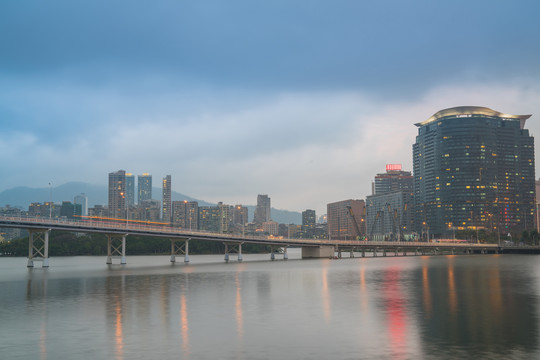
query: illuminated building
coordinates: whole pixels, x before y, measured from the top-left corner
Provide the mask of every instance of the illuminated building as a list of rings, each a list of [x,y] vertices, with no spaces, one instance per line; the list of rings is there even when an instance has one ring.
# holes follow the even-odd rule
[[[271,217],[271,199],[266,195],[257,195],[257,205],[255,209],[254,216],[254,224],[261,225],[265,222],[270,221]]]
[[[171,222],[172,206],[171,200],[172,200],[171,177],[171,175],[167,175],[162,181],[162,222]]]
[[[185,229],[194,230],[198,230],[198,202],[192,201],[172,201],[172,217],[171,221],[174,226],[180,227]]]
[[[126,174],[124,170],[120,170],[115,172],[109,173],[108,196],[108,209],[110,217],[119,218],[126,218]]]
[[[127,206],[133,206],[135,203],[135,178],[133,174],[127,172],[126,177],[126,194]]]
[[[143,173],[142,175],[138,175],[138,204],[141,204],[142,202],[143,201],[152,199],[152,177],[151,175],[147,173]]]
[[[410,171],[402,171],[401,164],[386,164],[386,173],[378,174],[375,177],[374,195],[379,195],[397,191],[413,191],[413,177]]]
[[[540,180],[536,180],[535,182],[536,198],[536,209],[535,207],[536,213],[536,229],[539,230],[540,230]]]
[[[411,238],[414,231],[413,190],[413,177],[411,172],[402,170],[401,164],[386,164],[386,173],[376,175],[374,183],[374,194],[366,197],[366,217],[367,233],[369,240],[381,241],[388,240],[396,241]]]
[[[302,226],[304,229],[308,228],[312,228],[315,227],[316,221],[316,214],[315,210],[310,210],[308,209],[302,212]]]
[[[416,142],[413,146],[415,217],[416,229],[425,240],[429,237],[450,236],[455,229],[475,229],[482,228],[505,233],[512,232],[516,233],[533,227],[535,203],[534,139],[524,127],[526,120],[532,115],[513,115],[503,114],[484,107],[463,106],[441,110],[425,121],[415,124],[418,128]]]
[[[330,240],[354,240],[365,235],[365,222],[364,220],[365,204],[364,200],[353,200],[351,199],[327,204],[327,229]]]
[[[199,229],[200,230],[212,232],[219,232],[220,228],[220,209],[217,207],[201,206],[197,209],[199,209],[198,219]]]
[[[277,236],[279,233],[279,223],[274,221],[270,221],[263,222],[262,227],[264,233],[270,235]]]

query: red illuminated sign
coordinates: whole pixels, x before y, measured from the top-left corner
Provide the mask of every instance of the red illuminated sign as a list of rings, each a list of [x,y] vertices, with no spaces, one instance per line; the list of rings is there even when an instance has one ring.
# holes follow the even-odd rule
[[[400,164],[387,164],[386,167],[386,171],[401,171],[402,169],[402,165]]]

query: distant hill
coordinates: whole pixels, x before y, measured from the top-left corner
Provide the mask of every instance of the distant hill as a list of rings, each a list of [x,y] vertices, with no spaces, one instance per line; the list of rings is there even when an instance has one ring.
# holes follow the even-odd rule
[[[94,185],[82,182],[70,182],[50,189],[48,188],[40,188],[18,187],[6,190],[0,192],[0,206],[8,205],[15,206],[19,206],[26,210],[31,202],[43,202],[52,201],[59,204],[63,201],[73,201],[75,196],[84,193],[88,198],[89,208],[98,205],[106,205],[108,202],[108,190],[106,185]],[[172,191],[172,197],[173,201],[181,201],[185,200],[192,201],[198,201],[201,206],[205,205],[209,206],[213,204],[200,200],[198,200],[183,194]],[[161,189],[157,188],[152,188],[153,198],[161,199]]]
[[[47,202],[52,200],[55,204],[64,201],[73,201],[75,196],[84,193],[88,198],[88,204],[90,208],[96,205],[106,205],[108,202],[108,190],[106,185],[94,185],[82,182],[69,182],[63,185],[53,186],[51,190],[47,187],[43,188],[17,187],[5,190],[0,193],[0,206],[8,205],[21,208],[27,210],[31,202]],[[280,210],[271,208],[271,219],[279,223],[290,224],[301,224],[301,213],[292,211]],[[201,200],[195,199],[189,196],[172,191],[172,201],[197,201],[200,206],[214,206],[214,204]],[[158,188],[152,188],[153,198],[161,200],[162,189]],[[247,205],[249,213],[249,221],[253,220],[255,206],[251,205]]]

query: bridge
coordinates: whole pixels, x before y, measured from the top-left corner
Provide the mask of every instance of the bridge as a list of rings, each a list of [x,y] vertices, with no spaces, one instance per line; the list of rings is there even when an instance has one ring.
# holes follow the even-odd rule
[[[169,238],[171,242],[170,262],[176,262],[176,256],[184,256],[184,262],[189,263],[189,240],[213,241],[222,242],[225,246],[224,260],[228,262],[231,256],[236,256],[238,261],[242,261],[242,244],[249,243],[267,245],[272,249],[270,255],[272,260],[281,255],[285,261],[288,257],[287,252],[287,247],[302,247],[302,258],[341,258],[343,253],[348,253],[350,257],[354,257],[356,253],[361,253],[362,258],[371,253],[374,257],[385,256],[389,253],[395,256],[411,254],[420,255],[448,253],[446,254],[497,253],[504,251],[504,247],[496,244],[482,244],[455,242],[450,240],[434,242],[384,242],[345,240],[281,238],[270,236],[243,236],[230,234],[188,230],[167,226],[158,226],[151,224],[143,224],[126,221],[122,223],[112,223],[101,221],[76,221],[64,219],[55,219],[40,217],[14,217],[0,216],[0,228],[17,228],[26,229],[29,233],[29,242],[28,267],[34,267],[34,261],[41,261],[43,267],[49,267],[49,234],[51,230],[55,230],[79,233],[105,233],[108,239],[106,264],[112,264],[113,259],[119,259],[121,264],[126,264],[126,239],[128,235]],[[538,246],[532,248],[539,250]]]

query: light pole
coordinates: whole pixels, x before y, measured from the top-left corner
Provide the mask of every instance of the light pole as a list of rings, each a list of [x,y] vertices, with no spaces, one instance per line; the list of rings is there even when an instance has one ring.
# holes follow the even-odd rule
[[[50,221],[52,218],[52,187],[51,182],[49,182],[50,196],[49,209],[50,207],[49,215]]]

